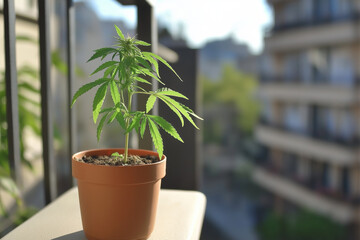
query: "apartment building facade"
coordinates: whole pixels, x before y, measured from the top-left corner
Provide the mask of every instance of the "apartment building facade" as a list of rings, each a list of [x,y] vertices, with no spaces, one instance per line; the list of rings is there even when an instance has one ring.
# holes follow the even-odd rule
[[[264,55],[261,61],[259,96],[263,103],[262,117],[256,131],[257,138],[263,146],[263,151],[254,174],[254,180],[260,185],[276,196],[276,207],[281,209],[286,201],[295,204],[326,216],[344,225],[356,226],[352,229],[360,228],[360,81],[360,0],[268,0],[274,11],[274,26],[266,36]]]

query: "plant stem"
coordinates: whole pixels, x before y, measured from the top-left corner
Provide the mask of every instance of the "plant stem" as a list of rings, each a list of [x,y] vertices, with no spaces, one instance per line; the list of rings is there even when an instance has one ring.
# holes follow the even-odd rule
[[[124,159],[126,163],[128,160],[128,151],[129,139],[129,135],[130,133],[129,132],[125,134],[125,142]],[[128,93],[128,113],[132,112],[131,111],[131,105],[132,97],[132,93]],[[130,123],[129,118],[126,121],[126,129],[128,129]]]

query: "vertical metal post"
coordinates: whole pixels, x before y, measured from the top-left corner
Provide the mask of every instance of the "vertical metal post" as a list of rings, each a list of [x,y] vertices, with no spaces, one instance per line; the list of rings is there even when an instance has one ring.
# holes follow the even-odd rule
[[[68,119],[69,135],[69,139],[68,152],[69,150],[68,158],[69,170],[70,168],[68,179],[72,186],[73,179],[71,172],[71,160],[72,154],[74,154],[76,150],[75,119],[74,110],[70,106],[72,98],[73,90],[74,71],[75,65],[75,17],[75,9],[73,0],[67,0],[66,11],[67,11],[66,15],[67,33],[67,50],[68,82],[67,96],[68,102]]]
[[[17,74],[16,69],[16,53],[15,46],[16,42],[15,31],[15,15],[14,0],[4,0],[4,22],[5,52],[5,60],[6,106],[7,122],[8,126],[7,133],[8,145],[9,161],[11,172],[13,178],[17,184],[21,184],[21,169],[19,129],[18,102]]]
[[[157,53],[157,28],[155,15],[153,7],[149,1],[143,0],[137,0],[137,22],[138,20],[137,28],[137,32],[138,38],[151,44],[150,48],[141,46],[143,51],[144,50],[153,52]],[[139,149],[153,149],[152,141],[149,132],[146,132],[143,139],[139,141]],[[137,97],[137,109],[143,108],[146,104],[147,96],[142,94]],[[153,89],[157,89],[158,84],[156,80],[154,80],[149,77],[148,76],[147,80],[152,81],[153,85],[152,86]],[[151,90],[151,86],[144,84],[138,84],[143,88],[147,90]],[[156,115],[158,111],[157,104],[152,111],[153,111]]]
[[[51,78],[51,65],[50,42],[50,9],[49,7],[50,1],[46,0],[38,0],[40,47],[40,65],[41,87],[41,97],[42,119],[42,128],[43,150],[44,172],[45,198],[46,205],[56,198],[57,193],[56,176],[56,169],[53,148],[53,123],[52,119]]]

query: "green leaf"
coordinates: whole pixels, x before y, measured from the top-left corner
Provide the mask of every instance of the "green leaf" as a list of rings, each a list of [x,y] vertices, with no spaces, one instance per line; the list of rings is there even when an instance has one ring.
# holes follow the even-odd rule
[[[137,112],[131,122],[127,130],[126,129],[126,133],[128,133],[134,129],[138,131],[138,130],[140,123],[141,120],[143,116],[143,112]]]
[[[204,119],[195,114],[193,110],[183,104],[180,103],[183,108],[187,111],[188,111],[189,114],[200,120],[204,120]]]
[[[117,68],[117,65],[114,65],[109,67],[104,71],[104,77],[108,77],[106,76],[111,75],[112,78],[112,74],[115,68]]]
[[[115,111],[110,117],[107,123],[109,124],[113,122],[113,121],[119,113],[120,112]]]
[[[100,57],[104,58],[106,56],[111,53],[115,52],[116,55],[117,50],[114,48],[101,48],[94,51],[96,52],[91,56],[87,62],[89,62]]]
[[[113,157],[120,157],[123,155],[118,153],[119,152],[115,152],[110,155]]]
[[[121,30],[115,25],[114,24],[117,33],[119,37],[123,40],[125,40],[125,38]]]
[[[114,110],[114,108],[112,107],[108,108],[105,108],[100,111],[100,115],[101,113],[110,112]]]
[[[173,137],[181,142],[183,142],[183,141],[178,133],[174,127],[167,121],[163,118],[159,116],[152,115],[148,115],[151,119],[155,121],[160,127]]]
[[[148,62],[141,57],[137,56],[138,57],[135,57],[137,61],[141,64],[151,72],[153,71],[153,70]]]
[[[101,133],[105,122],[108,115],[108,113],[106,113],[101,119],[97,128],[97,140],[99,143]]]
[[[113,65],[118,64],[118,62],[116,61],[109,61],[107,62],[106,62],[99,66],[95,71],[90,74],[91,75],[93,75],[98,72],[104,69]]]
[[[181,122],[182,126],[184,126],[184,121],[182,116],[180,112],[169,102],[161,96],[158,97],[177,115]]]
[[[94,123],[96,123],[99,113],[102,107],[103,103],[105,99],[106,93],[107,93],[108,83],[105,83],[100,87],[96,93],[95,98],[94,96],[93,107],[93,117]]]
[[[122,114],[122,113],[118,114],[117,113],[116,117],[115,117],[121,127],[125,130],[126,130],[126,125],[124,117]]]
[[[147,53],[149,52],[143,52],[143,56],[155,67],[155,72],[156,70],[157,76],[161,77],[160,76],[159,71],[159,68],[157,60],[156,60]]]
[[[23,65],[25,66],[21,66],[18,70],[17,73],[19,78],[24,76],[31,77],[35,79],[38,79],[39,75],[39,74],[38,70],[37,70],[30,66],[26,65]]]
[[[110,80],[106,78],[101,78],[93,82],[91,82],[82,86],[74,95],[72,100],[71,107],[72,107],[75,102],[76,102],[77,98],[81,96],[82,95],[87,92],[94,87],[102,84]]]
[[[145,117],[142,121],[140,127],[140,132],[141,138],[143,138],[146,128],[147,118]]]
[[[141,70],[142,73],[151,77],[155,79],[160,83],[164,85],[165,85],[162,81],[147,69],[144,68],[142,69]]]
[[[165,60],[159,56],[155,54],[150,52],[146,52],[146,54],[150,55],[151,57],[155,58],[161,62],[171,70],[172,70],[172,71],[182,82],[182,79],[180,77],[172,67],[168,64],[166,60]],[[143,55],[145,53],[144,51]]]
[[[165,99],[167,101],[175,107],[195,128],[199,129],[196,125],[192,118],[190,116],[187,110],[182,107],[182,105],[173,99],[167,96],[161,96],[161,98]]]
[[[36,93],[37,93],[41,92],[30,84],[26,82],[24,82],[19,84],[18,85],[19,90],[24,89],[25,89],[31,92]]]
[[[115,105],[118,105],[116,104],[120,103],[120,95],[118,87],[115,81],[113,79],[110,83],[110,86],[111,96]]]
[[[170,96],[173,96],[183,98],[188,100],[188,98],[182,94],[173,90],[172,90],[168,88],[162,88],[158,90],[157,89],[156,93],[159,94]]]
[[[38,41],[34,38],[29,36],[23,35],[17,35],[16,38],[17,41],[22,41],[34,43],[38,43]]]
[[[139,82],[145,83],[150,85],[152,84],[148,81],[140,77],[137,76],[133,78],[135,79],[135,80]]]
[[[163,141],[160,133],[156,124],[149,118],[148,117],[149,128],[152,139],[155,147],[159,155],[159,159],[161,159],[163,154]]]
[[[156,100],[156,96],[154,95],[150,95],[147,101],[146,106],[146,113],[150,112],[151,110],[154,106]]]
[[[148,43],[140,40],[136,40],[134,43],[138,45],[145,46],[150,46],[152,45]]]

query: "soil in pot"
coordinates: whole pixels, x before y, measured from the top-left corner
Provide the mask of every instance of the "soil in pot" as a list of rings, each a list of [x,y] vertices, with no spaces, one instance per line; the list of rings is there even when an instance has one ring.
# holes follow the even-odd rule
[[[130,166],[139,165],[151,164],[154,163],[159,162],[159,160],[157,156],[147,155],[148,156],[129,155],[127,161],[124,161],[124,159],[121,155],[117,156],[99,155],[88,156],[84,155],[83,157],[79,159],[79,158],[76,159],[77,161],[96,165],[117,166],[125,166],[132,165]]]

